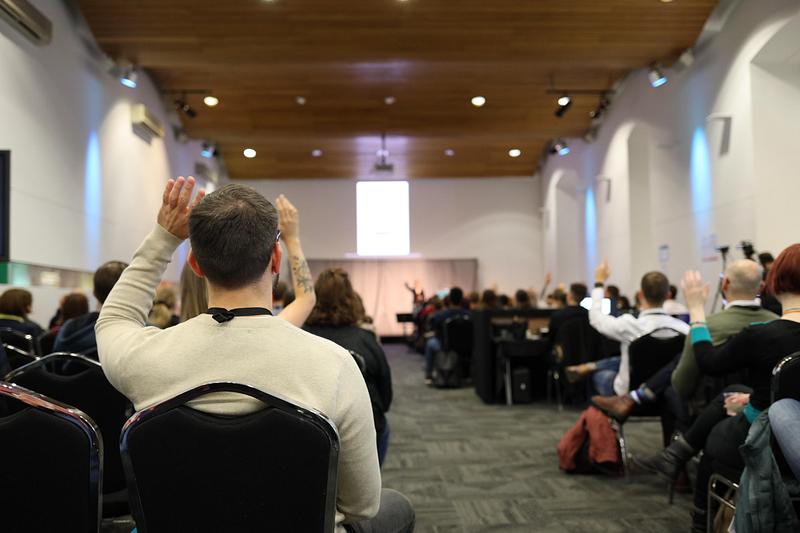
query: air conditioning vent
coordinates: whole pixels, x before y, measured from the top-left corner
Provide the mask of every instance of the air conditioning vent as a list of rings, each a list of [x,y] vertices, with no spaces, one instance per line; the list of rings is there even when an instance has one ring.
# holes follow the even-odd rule
[[[134,129],[145,132],[150,136],[154,136],[160,138],[164,136],[164,127],[160,121],[148,110],[144,104],[137,104],[132,106],[132,121]]]
[[[52,39],[52,22],[26,0],[0,0],[0,17],[4,18],[21,33],[37,45],[44,46],[50,43]]]

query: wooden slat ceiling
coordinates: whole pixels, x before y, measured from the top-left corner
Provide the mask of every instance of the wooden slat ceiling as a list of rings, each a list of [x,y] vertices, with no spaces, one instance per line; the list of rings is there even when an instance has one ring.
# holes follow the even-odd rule
[[[216,142],[232,179],[365,177],[371,175],[382,132],[386,132],[396,178],[531,175],[550,139],[582,135],[590,124],[589,112],[598,105],[597,95],[575,95],[572,107],[562,119],[554,117],[556,95],[547,94],[548,87],[604,91],[630,71],[657,60],[669,63],[695,41],[716,0],[568,0],[149,0],[79,0],[80,6],[100,46],[114,59],[133,62],[148,70],[162,91],[208,89],[221,100],[215,108],[204,107],[201,94],[186,97],[199,114],[194,119],[182,118],[188,135]],[[484,108],[472,107],[469,99],[478,94],[488,99]],[[241,152],[246,146],[258,150],[256,159],[245,159]],[[521,148],[523,155],[513,160],[507,154],[510,148]],[[394,106],[383,103],[386,96],[396,97]],[[306,98],[305,106],[296,104],[297,95]],[[311,157],[314,149],[323,150],[322,157]]]

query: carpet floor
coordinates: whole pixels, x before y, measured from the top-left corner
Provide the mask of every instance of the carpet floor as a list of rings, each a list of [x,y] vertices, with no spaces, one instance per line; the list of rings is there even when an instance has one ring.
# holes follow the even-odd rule
[[[620,477],[568,475],[559,470],[555,448],[562,435],[578,418],[580,411],[566,408],[563,412],[544,402],[512,406],[483,404],[472,388],[442,390],[428,387],[423,384],[422,358],[399,344],[387,344],[385,348],[393,371],[394,400],[390,410],[391,440],[383,471],[383,485],[401,491],[413,502],[417,517],[417,531],[421,533],[440,532],[636,532],[659,533],[689,531],[691,496],[677,494],[674,505],[667,505],[667,485],[657,477],[634,471],[629,482]],[[660,449],[660,425],[656,423],[626,424],[626,435],[632,453],[650,454]]]

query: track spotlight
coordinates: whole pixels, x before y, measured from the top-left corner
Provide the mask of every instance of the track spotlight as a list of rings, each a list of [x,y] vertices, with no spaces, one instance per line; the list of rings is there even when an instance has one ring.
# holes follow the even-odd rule
[[[212,95],[208,95],[204,97],[203,101],[206,106],[210,107],[214,107],[219,104],[219,99],[216,97]]]
[[[555,112],[555,116],[561,118],[567,111],[571,107],[572,103],[571,96],[565,94],[557,99],[558,106]]]
[[[523,152],[519,149],[513,148],[515,149],[511,149],[508,151],[508,155],[513,158],[515,158],[519,157],[522,153]]]
[[[189,118],[196,118],[197,113],[187,102],[184,97],[175,100],[174,103],[177,110],[185,114]]]
[[[257,153],[255,149],[251,148],[245,148],[243,151],[243,156],[246,158],[251,159],[256,157]]]
[[[313,149],[311,153],[312,157],[318,158],[323,156],[323,151],[320,149]]]
[[[471,99],[471,101],[472,105],[476,107],[482,107],[486,102],[486,98],[482,96],[476,96]]]
[[[653,88],[657,88],[667,83],[668,79],[664,73],[655,65],[652,65],[649,70],[648,74],[648,78],[650,83]]]
[[[122,72],[120,78],[120,83],[125,86],[134,90],[137,86],[138,73],[135,67],[131,66],[125,68]]]
[[[551,146],[550,153],[554,154],[558,154],[560,156],[565,156],[570,153],[570,149],[566,142],[562,139],[556,139]]]
[[[201,152],[201,156],[205,158],[211,158],[216,156],[217,152],[216,148],[212,145],[208,143],[203,143]]]

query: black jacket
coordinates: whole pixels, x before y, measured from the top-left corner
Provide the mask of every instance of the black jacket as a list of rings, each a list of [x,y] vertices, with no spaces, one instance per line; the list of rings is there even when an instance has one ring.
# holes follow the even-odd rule
[[[364,358],[366,366],[364,377],[371,400],[376,431],[380,435],[384,428],[386,423],[385,413],[389,410],[393,395],[390,368],[384,352],[373,333],[357,326],[345,326],[341,327],[325,326],[307,326],[303,329],[313,334],[328,339],[348,350],[355,352]]]
[[[95,324],[99,316],[99,312],[92,312],[85,315],[68,320],[63,324],[59,331],[53,347],[53,352],[91,353],[96,354]]]

